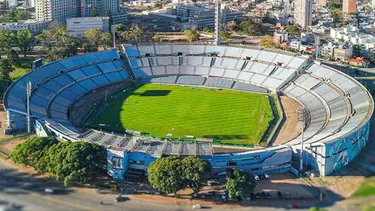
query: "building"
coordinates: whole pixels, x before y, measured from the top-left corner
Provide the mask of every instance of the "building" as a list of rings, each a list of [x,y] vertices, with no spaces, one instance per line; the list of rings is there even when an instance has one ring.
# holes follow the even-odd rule
[[[3,30],[8,30],[12,32],[16,32],[16,31],[24,29],[28,29],[35,35],[40,33],[44,30],[47,29],[50,23],[50,21],[40,21],[32,19],[28,19],[30,20],[21,20],[15,23],[0,23],[0,29]]]
[[[110,16],[113,20],[114,24],[122,23],[126,23],[127,19],[127,14],[120,6],[119,0],[35,0],[36,9],[36,19],[41,20],[56,20],[64,24],[68,18],[82,17],[103,16]]]
[[[90,29],[98,29],[107,32],[111,31],[110,30],[109,17],[84,17],[80,18],[68,18],[67,21],[67,29],[69,33],[73,36],[77,36],[80,37],[84,36],[84,33]]]
[[[352,14],[356,12],[356,0],[343,0],[343,12],[348,14]]]
[[[201,4],[195,3],[189,4],[177,4],[174,16],[175,15],[179,16],[182,20],[184,19],[188,20],[185,23],[183,28],[191,28],[196,27],[194,28],[200,29],[207,28],[214,29],[215,25],[215,9],[214,5]],[[238,19],[242,19],[243,15],[242,12],[231,9],[224,4],[221,4],[220,19],[221,25],[233,20]]]
[[[370,62],[362,57],[359,57],[355,58],[350,58],[349,60],[349,64],[351,65],[363,67],[368,67],[370,63]]]
[[[288,41],[288,33],[284,30],[278,30],[274,32],[274,42],[278,44],[280,44],[285,41]]]
[[[312,0],[297,0],[295,1],[294,16],[294,22],[299,25],[303,28],[307,28],[307,27],[312,25]]]
[[[67,18],[78,17],[80,16],[80,12],[81,8],[79,7],[80,3],[79,0],[35,0],[35,15],[37,20],[46,21],[56,20],[62,23],[65,23]]]
[[[26,2],[26,6],[31,7],[35,7],[35,1],[37,0],[27,0]]]
[[[17,7],[18,5],[18,0],[6,0],[5,3],[6,3],[6,7],[8,8],[13,7]]]
[[[82,11],[81,12],[81,17],[91,17],[96,15],[97,16],[104,16],[105,13],[104,8],[104,4],[103,0],[81,0]]]
[[[326,6],[327,4],[327,0],[318,0],[318,5],[321,6]]]
[[[353,47],[345,44],[340,44],[329,42],[321,47],[320,50],[320,55],[329,59],[334,60],[338,60],[344,62],[349,61],[347,60],[353,56]]]

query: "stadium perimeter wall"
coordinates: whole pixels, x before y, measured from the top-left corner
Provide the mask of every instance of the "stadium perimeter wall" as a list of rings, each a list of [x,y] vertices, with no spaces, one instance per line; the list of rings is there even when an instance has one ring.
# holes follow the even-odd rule
[[[305,145],[304,163],[324,175],[328,175],[346,165],[355,158],[368,141],[370,122],[368,117],[367,120],[362,126],[341,138],[335,140],[319,143],[321,142]],[[242,153],[220,154],[214,154],[210,156],[201,156],[212,164],[215,172],[221,172],[228,168],[238,168],[256,173],[269,172],[283,172],[290,171],[293,155],[298,154],[298,145],[292,146],[282,146],[261,149]],[[115,178],[123,179],[125,174],[128,169],[134,169],[145,170],[151,162],[158,158],[146,153],[108,148],[107,151],[108,167],[108,172]],[[44,127],[37,124],[38,130],[45,130],[42,134],[55,136],[63,140],[75,141],[80,140],[48,124],[48,120],[43,122],[45,119],[35,116],[35,120],[39,118]],[[11,108],[6,108],[8,112],[8,122],[10,126],[13,124],[15,128],[24,128],[25,124],[25,113]],[[31,77],[32,73],[26,76]]]

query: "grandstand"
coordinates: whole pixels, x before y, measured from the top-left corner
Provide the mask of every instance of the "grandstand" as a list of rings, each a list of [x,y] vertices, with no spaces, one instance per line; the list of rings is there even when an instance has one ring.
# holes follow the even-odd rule
[[[373,99],[363,86],[345,74],[307,58],[296,55],[292,56],[263,50],[224,46],[196,45],[134,45],[128,46],[124,45],[120,54],[115,50],[91,53],[53,62],[23,76],[9,87],[4,97],[4,105],[8,113],[8,125],[13,129],[26,128],[26,83],[30,81],[33,86],[30,103],[31,117],[43,123],[43,128],[36,128],[37,132],[45,128],[47,134],[55,135],[61,139],[73,141],[80,140],[95,142],[106,147],[110,166],[108,170],[113,177],[122,179],[127,171],[133,169],[145,170],[150,163],[158,157],[165,155],[199,155],[211,162],[215,171],[219,172],[230,166],[253,172],[283,172],[293,170],[292,161],[298,161],[301,140],[300,136],[282,145],[236,153],[214,153],[211,143],[172,143],[167,141],[127,135],[118,135],[92,130],[85,131],[71,120],[71,114],[77,115],[80,123],[83,115],[71,112],[72,105],[76,107],[81,99],[92,101],[99,98],[90,96],[104,87],[116,91],[114,84],[128,84],[132,82],[178,84],[213,87],[285,95],[297,101],[308,110],[308,119],[304,133],[304,160],[307,165],[324,176],[336,171],[353,160],[367,143],[369,135],[369,120],[373,112]]]

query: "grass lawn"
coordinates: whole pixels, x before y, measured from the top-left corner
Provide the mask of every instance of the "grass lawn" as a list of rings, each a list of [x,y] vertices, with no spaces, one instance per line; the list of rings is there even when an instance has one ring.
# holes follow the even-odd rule
[[[98,127],[99,124],[106,124],[108,129],[116,131],[123,131],[129,129],[149,133],[154,136],[161,137],[182,138],[188,135],[199,137],[214,138],[214,140],[222,143],[237,144],[258,144],[269,123],[273,118],[272,111],[269,103],[268,96],[258,94],[228,90],[221,90],[191,87],[176,86],[155,84],[146,84],[123,93],[119,96],[105,108],[91,124],[92,127]]]
[[[33,58],[27,57],[25,58],[21,56],[20,59],[20,63],[21,63],[19,67],[15,67],[15,70],[10,73],[10,78],[13,80],[15,80],[19,78],[25,74],[31,71],[31,66],[32,62],[39,58]],[[45,61],[44,64],[45,64],[49,63]]]
[[[365,180],[352,196],[355,197],[364,197],[368,196],[375,195],[375,176],[372,177],[366,178],[365,179]]]

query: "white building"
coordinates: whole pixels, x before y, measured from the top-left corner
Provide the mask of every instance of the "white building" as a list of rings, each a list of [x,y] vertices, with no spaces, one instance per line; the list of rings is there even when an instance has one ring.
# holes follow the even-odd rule
[[[188,23],[186,23],[187,27],[182,27],[186,29],[188,28],[195,27],[198,29],[209,28],[214,28],[215,22],[215,10],[214,5],[203,4],[195,3],[191,3],[187,4],[177,4],[176,9],[176,14],[173,14],[178,16],[182,19],[188,19]],[[224,24],[230,21],[237,19],[241,19],[243,16],[242,12],[235,10],[231,9],[224,4],[221,4],[221,24]]]
[[[280,44],[281,43],[285,41],[288,41],[288,33],[284,30],[278,30],[274,32],[274,40],[275,42]]]
[[[77,0],[35,0],[35,15],[37,20],[41,20],[45,21],[56,20],[62,23],[65,23],[67,18],[78,17],[80,16],[80,9],[81,9],[78,4]]]
[[[40,33],[44,30],[47,29],[50,23],[50,21],[40,21],[32,19],[28,19],[30,20],[21,20],[15,23],[0,23],[0,29],[8,30],[14,32],[24,29],[28,29],[35,35]]]
[[[113,24],[121,23],[125,24],[127,20],[127,14],[120,6],[119,0],[35,0],[35,13],[36,19],[41,20],[56,20],[62,23],[66,23],[67,18],[83,17],[100,16],[106,16],[107,13],[112,18]]]
[[[5,0],[7,8],[13,7],[17,7],[18,5],[18,0]]]
[[[359,31],[358,28],[354,27],[349,27],[351,28],[333,28],[332,27],[330,35],[332,39],[333,38],[337,41],[342,40],[350,43],[354,45],[363,45],[367,48],[365,49],[369,49],[373,48],[375,41],[375,36],[371,34],[366,34]]]
[[[71,35],[80,37],[84,36],[84,33],[90,29],[98,29],[106,32],[110,32],[109,17],[84,17],[82,18],[68,18],[67,21],[67,29],[68,31]]]
[[[313,1],[311,0],[297,0],[295,1],[294,16],[294,22],[299,25],[303,28],[305,28],[312,25],[312,7]]]

